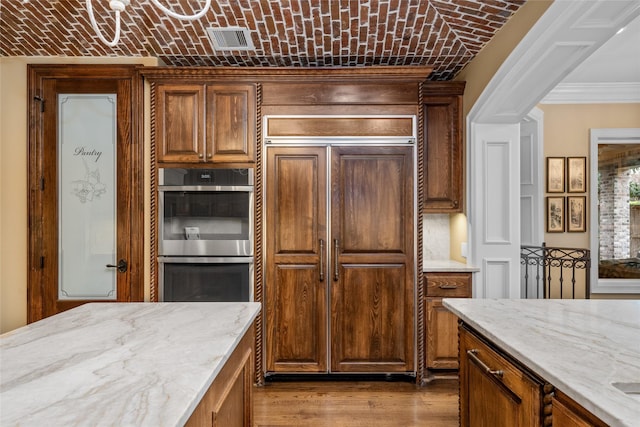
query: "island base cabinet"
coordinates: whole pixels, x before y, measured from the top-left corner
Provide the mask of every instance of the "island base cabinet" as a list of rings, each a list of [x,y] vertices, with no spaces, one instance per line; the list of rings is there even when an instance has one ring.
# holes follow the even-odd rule
[[[468,329],[462,324],[459,329],[460,341],[460,425],[464,427],[537,427],[541,426],[543,408],[542,395],[543,397],[542,383],[531,376]]]
[[[552,399],[552,423],[553,427],[606,427],[607,425],[574,401],[560,391],[556,390]]]
[[[240,343],[218,375],[186,423],[186,427],[200,427],[204,426],[223,427],[250,427],[252,423],[252,398],[253,376],[253,350],[254,334],[252,328],[242,339]]]

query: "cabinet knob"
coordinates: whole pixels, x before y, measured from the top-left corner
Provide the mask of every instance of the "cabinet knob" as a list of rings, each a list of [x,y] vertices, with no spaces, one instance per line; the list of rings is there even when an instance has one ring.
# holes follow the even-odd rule
[[[208,159],[212,158],[212,154],[210,153],[209,153],[207,154],[207,158],[210,158]]]
[[[199,158],[203,158],[203,154],[201,153],[199,154],[198,155]]]

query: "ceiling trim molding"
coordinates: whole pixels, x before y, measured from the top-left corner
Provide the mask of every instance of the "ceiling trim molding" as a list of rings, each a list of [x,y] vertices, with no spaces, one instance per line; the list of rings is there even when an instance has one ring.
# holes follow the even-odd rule
[[[602,1],[555,1],[511,53],[489,83],[471,110],[469,116],[472,121],[479,123],[501,123],[506,124],[517,123],[574,69],[617,32],[640,14],[640,2],[632,0],[614,2]]]
[[[614,83],[560,83],[539,102],[542,104],[581,104],[604,103],[640,103],[640,82],[618,82]]]

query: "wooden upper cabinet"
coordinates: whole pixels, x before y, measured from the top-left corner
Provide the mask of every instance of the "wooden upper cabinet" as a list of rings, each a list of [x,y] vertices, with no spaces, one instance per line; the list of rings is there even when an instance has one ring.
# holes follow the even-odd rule
[[[162,84],[157,86],[156,99],[156,117],[155,128],[156,132],[158,162],[186,162],[190,163],[203,161],[205,146],[204,140],[205,120],[205,84]]]
[[[243,84],[241,85],[208,85],[207,90],[207,151],[206,156],[208,161],[219,162],[255,162],[256,128],[256,91],[254,85]]]
[[[255,162],[256,108],[256,90],[254,84],[215,84],[199,83],[195,84],[161,83],[156,88],[155,118],[154,125],[156,137],[157,157],[159,163],[251,163]]]
[[[422,99],[424,119],[424,188],[423,213],[433,213],[462,212],[464,187],[463,182],[464,169],[463,164],[462,119],[462,97],[464,89],[464,82],[428,82],[423,86]]]

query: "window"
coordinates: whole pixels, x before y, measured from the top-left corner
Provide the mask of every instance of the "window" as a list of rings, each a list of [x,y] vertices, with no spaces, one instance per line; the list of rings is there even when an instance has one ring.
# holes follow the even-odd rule
[[[591,129],[591,168],[590,179],[591,217],[592,293],[640,293],[640,129]]]

